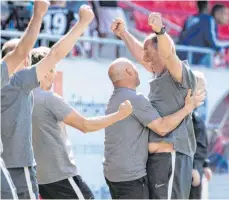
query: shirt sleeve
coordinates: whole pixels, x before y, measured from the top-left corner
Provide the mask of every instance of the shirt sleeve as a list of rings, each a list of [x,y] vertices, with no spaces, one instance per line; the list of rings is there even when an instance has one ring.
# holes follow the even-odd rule
[[[182,61],[182,86],[186,88],[187,89],[192,89],[190,90],[194,91],[196,87],[196,78],[193,72],[189,66],[187,62],[188,61]]]
[[[14,75],[12,78],[11,83],[19,87],[27,93],[28,93],[34,89],[35,88],[39,87],[39,83],[37,79],[36,68],[34,65],[33,67],[29,68],[28,68],[21,70],[15,74]]]
[[[1,64],[1,88],[2,88],[7,84],[9,83],[9,77],[7,64],[3,61]]]
[[[141,122],[145,127],[151,123],[154,120],[160,117],[159,113],[157,111],[151,104],[147,98],[142,95],[138,95],[137,98],[131,101],[133,107],[133,111],[132,115],[137,118],[137,120]]]
[[[58,121],[63,121],[65,117],[73,111],[73,108],[60,96],[52,92],[50,92],[50,94],[46,96],[45,104],[47,108],[55,117]]]

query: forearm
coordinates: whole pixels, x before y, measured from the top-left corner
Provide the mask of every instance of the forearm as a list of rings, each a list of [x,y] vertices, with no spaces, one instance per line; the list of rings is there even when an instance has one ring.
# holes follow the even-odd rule
[[[135,38],[132,34],[127,31],[126,31],[120,36],[122,40],[123,40],[133,57],[140,63],[144,62],[143,61],[143,57],[144,53],[143,44]]]
[[[158,49],[159,53],[164,59],[168,59],[173,55],[175,47],[174,43],[171,37],[166,33],[162,35],[157,35],[158,45]]]
[[[21,38],[19,44],[18,44],[16,49],[15,49],[18,53],[18,54],[27,56],[33,47],[36,41],[39,34],[43,18],[42,16],[38,15],[33,15],[27,28]],[[24,58],[23,56],[22,61]]]
[[[165,135],[170,132],[174,130],[182,121],[189,113],[185,107],[183,107],[183,108],[176,112],[172,114],[162,118],[161,128],[162,133],[165,133],[162,135]]]
[[[101,129],[105,128],[121,120],[122,120],[122,118],[118,112],[105,116],[101,116],[97,117],[86,118],[83,123],[84,130],[85,134],[87,132],[92,132],[97,131]]]
[[[59,62],[62,59],[71,51],[75,44],[77,40],[85,30],[88,26],[88,24],[79,21],[79,22],[74,25],[72,29],[57,42],[52,48],[50,52],[50,54],[56,55],[53,57],[55,63]]]
[[[21,38],[18,44],[13,52],[7,56],[4,59],[8,66],[9,75],[11,75],[20,64],[29,54],[29,53],[33,47],[37,39],[38,35],[39,34],[42,22],[42,16],[38,15],[33,15],[27,28]]]

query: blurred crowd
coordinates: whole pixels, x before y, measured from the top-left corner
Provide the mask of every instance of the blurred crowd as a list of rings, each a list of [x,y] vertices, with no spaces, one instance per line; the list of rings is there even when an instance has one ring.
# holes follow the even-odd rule
[[[59,36],[64,34],[78,21],[78,10],[82,4],[88,4],[92,7],[95,14],[95,18],[89,29],[84,34],[84,36],[89,36],[94,37],[98,36],[104,38],[109,36],[109,38],[115,37],[109,29],[113,19],[118,18],[122,18],[127,24],[127,20],[123,9],[119,6],[118,1],[100,1],[90,0],[88,1],[50,1],[51,5],[43,21],[41,32]],[[210,11],[208,1],[197,1],[198,14],[188,17],[180,34],[178,44],[189,46],[206,47],[216,50],[214,62],[215,67],[221,67],[225,68],[229,67],[229,41],[218,41],[218,24],[229,24],[229,10],[227,6],[219,4],[215,4]],[[30,18],[32,14],[33,2],[31,1],[1,1],[1,29],[12,29],[22,31],[27,27]],[[202,53],[194,53],[192,57],[193,64],[210,66],[210,56]],[[51,46],[55,43],[45,40],[40,40],[36,45]],[[89,56],[90,55],[91,47],[89,43],[85,44],[82,46]],[[188,54],[184,52],[178,52],[179,57],[182,59],[188,59]],[[73,55],[75,55],[81,51],[76,48]],[[1,39],[3,42],[8,39],[7,37]],[[116,57],[119,57],[119,53],[117,49]]]

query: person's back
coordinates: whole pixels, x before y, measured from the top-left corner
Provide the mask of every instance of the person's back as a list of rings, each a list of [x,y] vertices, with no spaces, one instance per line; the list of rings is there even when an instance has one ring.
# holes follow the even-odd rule
[[[148,137],[149,129],[143,126],[139,120],[132,114],[131,116],[105,129],[105,150],[104,173],[105,177],[110,181],[116,182],[119,181],[127,181],[137,179],[146,175],[146,165],[148,153]],[[130,89],[126,88],[115,88],[114,92],[110,99],[106,111],[106,115],[117,111],[120,103],[126,100],[130,100],[131,103],[135,111],[136,109],[142,105],[142,101],[149,101],[142,95],[138,95],[135,90]]]

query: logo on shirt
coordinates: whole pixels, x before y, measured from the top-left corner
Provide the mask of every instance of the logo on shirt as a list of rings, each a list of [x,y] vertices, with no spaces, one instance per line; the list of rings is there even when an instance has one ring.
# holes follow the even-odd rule
[[[165,184],[159,184],[161,185],[155,184],[155,188],[158,188],[164,185]]]

